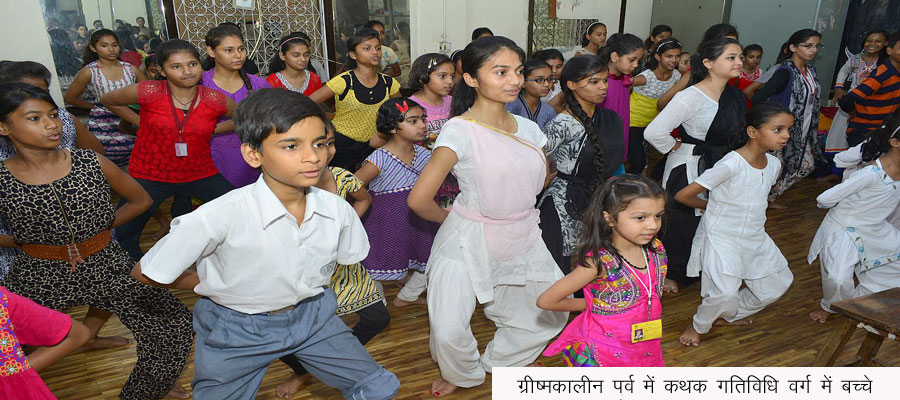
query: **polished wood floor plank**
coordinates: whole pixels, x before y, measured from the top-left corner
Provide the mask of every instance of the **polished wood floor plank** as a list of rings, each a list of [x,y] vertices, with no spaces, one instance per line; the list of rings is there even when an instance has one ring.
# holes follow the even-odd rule
[[[714,327],[698,348],[687,348],[678,343],[677,338],[690,320],[700,301],[698,283],[681,289],[681,293],[664,296],[664,333],[662,345],[667,366],[810,366],[832,331],[840,325],[840,317],[833,318],[825,324],[814,323],[807,318],[807,313],[817,308],[822,293],[818,262],[808,266],[806,259],[808,247],[825,211],[817,208],[813,198],[831,185],[806,178],[778,201],[788,206],[787,210],[770,211],[767,229],[788,260],[795,278],[792,286],[784,297],[751,319],[755,322],[749,327]],[[430,359],[428,340],[429,325],[426,306],[413,305],[400,309],[388,306],[392,319],[390,326],[367,345],[374,358],[398,375],[402,383],[398,399],[427,399],[430,383],[439,376],[436,363]],[[136,361],[134,344],[125,348],[72,354],[41,374],[59,399],[115,399]],[[277,360],[271,364],[259,393],[259,399],[275,399],[274,390],[291,372]],[[484,317],[482,308],[478,307],[472,319],[472,328],[482,350],[493,334],[494,324]],[[315,381],[300,391],[294,399],[340,399],[340,393]],[[887,339],[878,354],[878,359],[890,365],[900,366],[900,344]],[[842,365],[852,361],[865,335],[863,330],[856,330],[836,363]],[[479,388],[460,390],[452,398],[467,399],[490,399],[490,374],[487,382]],[[133,336],[114,316],[100,334]],[[193,372],[193,364],[191,359],[178,382],[188,388]],[[191,292],[174,291],[190,308],[198,297]],[[151,246],[150,235],[157,227],[152,222],[146,229],[143,245]],[[541,360],[546,366],[562,366],[559,356]],[[399,289],[389,283],[386,287],[389,299],[393,299]],[[86,308],[80,307],[69,312],[76,318],[82,318]],[[345,319],[351,326],[355,321],[355,315]]]

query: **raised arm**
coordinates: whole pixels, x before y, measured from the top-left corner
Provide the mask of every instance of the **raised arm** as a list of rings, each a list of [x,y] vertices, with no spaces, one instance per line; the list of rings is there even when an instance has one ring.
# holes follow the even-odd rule
[[[110,189],[121,196],[127,202],[116,210],[114,220],[110,228],[116,228],[138,216],[144,212],[152,206],[153,200],[143,187],[121,169],[102,155],[97,154],[101,169],[110,185]]]
[[[76,147],[80,148],[93,150],[101,155],[105,155],[105,149],[98,139],[91,133],[87,127],[76,118],[72,117],[72,120],[75,126],[76,132]]]
[[[138,104],[138,84],[133,84],[122,88],[114,90],[105,94],[100,97],[99,101],[111,111],[123,119],[135,126],[140,126],[140,116],[127,106],[134,104]]]
[[[331,99],[336,95],[329,86],[325,85],[320,88],[321,89],[316,90],[313,94],[309,96],[311,100],[318,104],[322,104]]]
[[[663,110],[674,97],[678,92],[687,88],[690,81],[690,73],[685,73],[677,82],[658,99],[657,106],[659,110]]]

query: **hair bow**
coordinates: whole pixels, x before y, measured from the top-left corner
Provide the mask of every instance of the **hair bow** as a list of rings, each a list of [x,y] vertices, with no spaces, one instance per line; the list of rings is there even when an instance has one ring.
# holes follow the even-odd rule
[[[400,112],[405,114],[409,110],[409,106],[406,100],[402,100],[402,106],[400,102],[396,103],[395,105],[398,109]]]

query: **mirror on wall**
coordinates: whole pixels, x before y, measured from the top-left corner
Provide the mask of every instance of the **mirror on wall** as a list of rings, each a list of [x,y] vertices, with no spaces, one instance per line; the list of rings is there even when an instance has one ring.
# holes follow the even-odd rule
[[[161,0],[40,0],[55,65],[61,88],[65,91],[78,71],[82,68],[85,49],[89,47],[90,36],[95,30],[108,29],[115,31],[118,37],[122,54],[122,60],[139,66],[142,58],[158,40],[166,38],[165,19]]]
[[[410,5],[408,0],[335,0],[333,3],[336,52],[336,61],[342,65],[347,62],[349,50],[346,45],[347,39],[356,31],[362,28],[369,21],[378,21],[383,24],[384,36],[382,45],[385,50],[382,59],[381,71],[398,79],[402,85],[406,83],[411,63],[410,50],[410,26],[411,20]],[[396,64],[398,69],[392,67],[389,62]]]

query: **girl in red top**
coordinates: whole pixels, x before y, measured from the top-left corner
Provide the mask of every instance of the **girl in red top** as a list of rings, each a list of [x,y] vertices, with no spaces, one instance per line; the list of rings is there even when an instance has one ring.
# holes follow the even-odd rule
[[[135,119],[131,116],[121,115],[133,124],[139,126],[138,135],[130,162],[129,172],[153,198],[154,204],[149,210],[115,230],[120,243],[136,261],[143,255],[139,245],[139,238],[147,220],[165,199],[174,195],[183,195],[209,201],[231,190],[233,186],[219,173],[211,157],[210,142],[213,134],[233,131],[233,121],[228,120],[218,124],[219,117],[226,116],[230,119],[236,104],[221,92],[198,85],[202,74],[198,51],[188,41],[173,39],[160,45],[156,54],[157,61],[166,80],[146,81],[107,93],[99,100],[106,106],[140,104],[140,117]]]
[[[270,60],[270,74],[265,80],[274,88],[282,88],[302,93],[308,96],[323,86],[320,77],[314,72],[307,70],[311,54],[311,47],[309,41],[298,34],[293,34],[282,38],[279,54]]]

